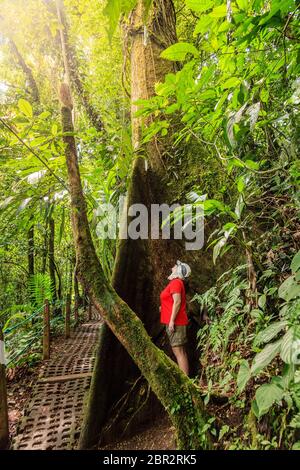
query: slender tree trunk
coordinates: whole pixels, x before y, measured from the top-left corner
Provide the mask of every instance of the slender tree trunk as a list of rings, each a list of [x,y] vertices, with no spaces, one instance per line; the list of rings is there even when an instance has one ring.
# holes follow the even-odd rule
[[[66,148],[66,156],[71,197],[72,217],[72,227],[76,250],[78,273],[80,279],[92,300],[95,307],[118,339],[123,345],[145,377],[156,395],[168,412],[176,430],[178,449],[202,449],[211,447],[210,437],[205,429],[205,420],[202,400],[198,389],[179,369],[174,362],[153,344],[142,322],[130,308],[118,295],[111,285],[107,283],[103,270],[95,251],[88,222],[85,200],[83,194],[78,164],[71,110],[66,103],[62,102],[62,123]]]
[[[76,261],[73,273],[74,294],[74,313],[75,321],[77,322],[79,318],[79,312],[80,298],[78,281],[76,273]]]
[[[18,64],[22,69],[25,76],[28,82],[31,95],[33,100],[35,104],[39,104],[40,100],[38,87],[34,77],[31,69],[26,63],[23,57],[20,53],[14,41],[10,38],[9,39],[9,44],[12,52]]]
[[[55,302],[57,299],[56,277],[55,260],[55,222],[52,216],[51,216],[49,220],[49,243],[48,254],[49,272],[53,294],[53,301]],[[57,311],[55,308],[55,313],[57,313]]]
[[[4,357],[4,345],[3,340],[4,342],[3,333],[0,325],[0,449],[5,450],[9,443],[9,434],[8,411],[7,395],[6,382],[6,366],[3,362]]]
[[[41,271],[44,275],[46,272],[47,267],[48,251],[48,244],[49,246],[48,237],[48,223],[46,222],[44,238],[43,245],[42,263],[42,267]]]
[[[12,53],[17,63],[22,70],[25,76],[28,83],[29,89],[33,103],[38,106],[40,102],[39,90],[31,68],[27,65],[23,57],[19,51],[17,46],[15,42],[8,36],[9,45]],[[32,224],[27,233],[28,239],[28,270],[29,278],[33,277],[35,272],[34,265],[35,258],[34,239],[34,229],[33,218],[31,217]]]
[[[73,85],[80,100],[93,126],[99,131],[103,130],[104,126],[98,111],[94,107],[91,102],[89,94],[83,85],[82,77],[81,77],[76,56],[76,52],[69,39],[69,29],[64,6],[63,0],[56,0],[57,17],[62,27],[60,30],[61,45],[64,65],[65,72],[67,77],[68,83]]]
[[[27,234],[28,236],[28,274],[29,278],[33,277],[35,272],[34,267],[35,256],[34,249],[34,225],[32,225],[28,230]]]

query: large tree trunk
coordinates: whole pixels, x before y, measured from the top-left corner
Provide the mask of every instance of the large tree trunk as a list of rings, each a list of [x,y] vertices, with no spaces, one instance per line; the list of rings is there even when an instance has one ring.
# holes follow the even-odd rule
[[[143,2],[139,1],[136,9],[132,12],[129,25],[125,34],[131,38],[131,69],[132,137],[134,149],[143,153],[144,158],[137,158],[134,162],[128,193],[128,206],[137,203],[142,203],[149,209],[151,204],[173,203],[173,196],[168,193],[172,179],[166,170],[167,162],[166,154],[171,146],[169,139],[161,141],[155,137],[146,147],[141,147],[142,123],[146,126],[151,123],[151,118],[142,122],[142,118],[134,117],[137,107],[135,102],[140,99],[147,99],[154,95],[155,84],[164,80],[165,75],[174,71],[174,63],[160,59],[161,52],[176,41],[176,21],[173,3],[169,0],[156,0],[153,4],[148,16],[146,28],[144,28],[144,11]],[[184,250],[184,245],[177,240],[128,240],[119,241],[113,277],[113,285],[119,295],[141,319],[148,333],[159,346],[163,348],[162,327],[159,321],[159,293],[165,285],[167,276],[176,259],[183,257],[195,267],[195,259]],[[110,414],[109,412],[139,376],[139,372],[132,360],[115,336],[104,325],[97,356],[97,362],[89,398],[86,415],[80,438],[80,448],[91,447],[98,442]],[[153,409],[153,402],[149,401],[148,410],[146,405],[135,416],[135,425],[160,412],[159,406]],[[201,280],[205,279],[209,264],[198,259],[198,268]],[[122,433],[124,426],[115,419],[114,427],[116,436]],[[176,179],[172,184],[177,185]],[[195,350],[195,343],[191,348]]]
[[[178,368],[175,363],[153,344],[142,322],[131,309],[119,296],[106,279],[103,270],[96,253],[88,223],[85,199],[83,194],[78,164],[71,110],[67,103],[62,104],[62,121],[71,198],[72,216],[72,225],[76,251],[78,274],[80,279],[92,300],[94,305],[116,337],[122,344],[149,383],[153,391],[168,412],[176,430],[177,444],[180,449],[198,449],[209,448],[211,444],[210,438],[204,427],[205,421],[202,401],[198,389]],[[118,365],[122,368],[122,364]]]

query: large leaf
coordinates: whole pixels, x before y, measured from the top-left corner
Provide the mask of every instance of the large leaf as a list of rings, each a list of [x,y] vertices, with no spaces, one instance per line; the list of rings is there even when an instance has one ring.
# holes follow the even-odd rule
[[[247,360],[242,360],[241,362],[239,371],[237,377],[237,382],[238,392],[241,393],[244,389],[247,383],[251,377],[251,373],[249,365]]]
[[[224,5],[216,6],[210,14],[211,17],[218,18],[225,17],[227,14],[227,8],[226,4],[222,4]]]
[[[215,20],[207,15],[204,16],[202,16],[197,23],[193,34],[195,36],[197,36],[197,34],[203,34],[207,32],[214,21]]]
[[[166,49],[161,53],[161,57],[168,60],[175,61],[184,61],[188,53],[190,53],[194,56],[197,57],[199,56],[199,52],[193,44],[185,42],[180,42],[171,46]]]
[[[197,12],[203,12],[209,9],[213,6],[214,2],[214,0],[186,0],[186,6],[192,10],[196,11]]]
[[[300,267],[300,249],[293,258],[292,262],[291,263],[291,269],[293,273],[297,273],[295,272],[298,271]]]
[[[33,112],[32,107],[30,103],[24,99],[20,98],[18,102],[18,106],[20,110],[26,117],[31,118],[32,118],[33,114]]]
[[[226,244],[230,236],[236,229],[236,225],[234,224],[227,230],[225,230],[224,235],[216,244],[214,247],[213,252],[213,262],[215,265],[216,261],[216,260],[220,254],[222,249]]]
[[[109,39],[111,40],[114,33],[118,24],[120,17],[122,13],[128,14],[135,6],[138,0],[108,0],[104,9],[104,14],[107,16],[109,24],[108,33]],[[149,0],[145,0],[144,3],[145,10],[148,11],[151,3]]]
[[[281,339],[273,343],[272,343],[268,345],[259,353],[255,356],[251,367],[251,374],[256,375],[266,367],[280,351],[282,339]]]
[[[248,0],[236,0],[237,6],[238,4],[239,9],[243,10],[247,10],[249,5],[249,4]]]
[[[286,363],[289,364],[297,363],[299,359],[300,349],[300,325],[294,325],[288,330],[282,339],[280,354],[281,359]]]
[[[232,77],[228,79],[223,83],[222,88],[223,89],[225,90],[226,89],[235,87],[240,84],[241,80],[240,78],[236,77]]]
[[[259,345],[270,342],[274,337],[276,337],[279,332],[287,325],[287,321],[280,321],[272,324],[262,331],[259,332],[255,339],[254,343],[256,346]]]
[[[278,293],[279,297],[287,301],[289,301],[295,298],[300,296],[300,283],[296,281],[295,277],[294,276],[290,276],[282,283],[278,290]]]
[[[256,391],[256,395],[255,396],[258,409],[258,413],[259,417],[267,413],[273,404],[281,400],[283,396],[284,390],[280,387],[274,383],[264,384],[259,387]]]

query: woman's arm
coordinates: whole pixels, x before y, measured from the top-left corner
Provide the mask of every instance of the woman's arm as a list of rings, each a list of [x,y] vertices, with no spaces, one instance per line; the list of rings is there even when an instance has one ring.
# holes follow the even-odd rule
[[[172,312],[169,324],[169,331],[172,332],[174,331],[174,326],[175,320],[180,309],[181,303],[181,294],[179,293],[174,293],[173,295],[172,293],[173,301]]]

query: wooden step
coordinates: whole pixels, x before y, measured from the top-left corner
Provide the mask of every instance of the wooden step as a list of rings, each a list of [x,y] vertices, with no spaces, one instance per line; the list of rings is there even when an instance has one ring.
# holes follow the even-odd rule
[[[73,374],[56,376],[44,377],[42,377],[38,379],[38,383],[47,383],[62,382],[66,381],[71,380],[82,378],[90,377],[92,376],[92,372],[84,372],[86,373]]]

